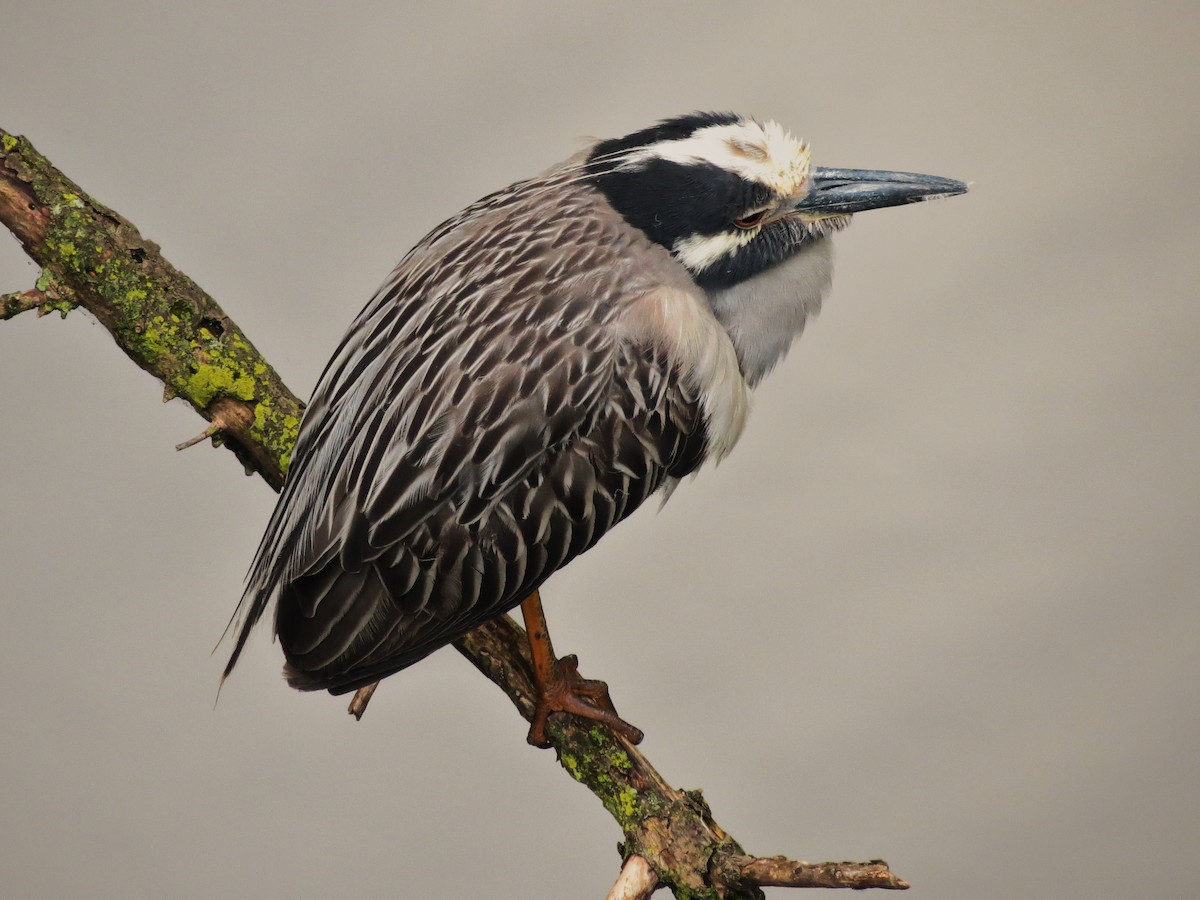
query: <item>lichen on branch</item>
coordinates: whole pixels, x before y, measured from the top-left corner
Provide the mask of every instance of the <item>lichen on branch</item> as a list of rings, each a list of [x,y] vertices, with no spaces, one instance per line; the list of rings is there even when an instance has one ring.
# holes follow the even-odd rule
[[[43,270],[37,286],[48,298],[43,306],[63,311],[80,305],[95,316],[134,362],[163,381],[169,396],[180,397],[220,428],[222,441],[252,470],[258,472],[277,489],[282,483],[299,427],[303,406],[265,359],[211,297],[164,258],[156,244],[142,237],[134,225],[90,196],[60,172],[26,140],[0,130],[0,217]]]

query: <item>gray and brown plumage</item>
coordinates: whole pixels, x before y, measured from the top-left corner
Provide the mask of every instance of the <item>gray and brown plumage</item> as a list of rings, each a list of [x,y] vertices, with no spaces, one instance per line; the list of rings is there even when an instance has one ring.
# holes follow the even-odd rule
[[[271,600],[290,685],[346,693],[402,669],[529,597],[548,578],[648,499],[732,448],[743,428],[751,389],[778,361],[820,303],[832,277],[829,235],[855,211],[962,192],[962,183],[928,176],[811,167],[808,148],[775,125],[726,114],[693,114],[597,145],[555,169],[487,196],[433,230],[401,262],[354,321],[321,377],[303,421],[287,480],[251,569],[227,676]]]

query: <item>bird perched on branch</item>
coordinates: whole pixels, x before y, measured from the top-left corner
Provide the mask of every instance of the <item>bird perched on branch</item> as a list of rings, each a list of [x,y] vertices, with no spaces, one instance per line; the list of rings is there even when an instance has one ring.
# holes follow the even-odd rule
[[[284,487],[252,566],[239,610],[236,643],[224,675],[232,670],[254,625],[273,599],[275,629],[286,658],[285,677],[295,688],[340,693],[359,689],[409,666],[491,618],[522,604],[540,696],[529,741],[544,746],[546,716],[563,710],[605,722],[634,742],[641,734],[617,716],[602,683],[579,678],[573,658],[555,659],[537,594],[541,584],[657,492],[667,495],[682,477],[730,452],[744,429],[751,389],[779,362],[829,289],[832,275],[831,236],[857,212],[965,192],[964,183],[927,175],[813,167],[808,146],[777,125],[721,112],[681,116],[594,146],[544,174],[490,194],[440,225],[408,253],[353,322],[322,375],[305,415]]]

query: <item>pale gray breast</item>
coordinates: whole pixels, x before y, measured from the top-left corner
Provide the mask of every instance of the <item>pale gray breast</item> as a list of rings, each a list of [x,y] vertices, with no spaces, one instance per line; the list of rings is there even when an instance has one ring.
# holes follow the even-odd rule
[[[832,240],[827,236],[812,241],[787,260],[750,279],[730,287],[708,292],[708,299],[715,315],[730,335],[747,383],[753,387],[784,357],[794,340],[800,335],[808,318],[817,314],[832,284],[833,264]]]

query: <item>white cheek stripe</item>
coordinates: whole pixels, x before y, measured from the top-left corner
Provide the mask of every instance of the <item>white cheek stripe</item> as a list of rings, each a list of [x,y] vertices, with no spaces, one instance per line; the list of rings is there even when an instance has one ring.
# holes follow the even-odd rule
[[[810,153],[806,143],[793,137],[774,121],[763,124],[748,120],[728,125],[714,125],[699,129],[685,139],[661,141],[631,152],[619,168],[637,169],[655,158],[686,165],[707,162],[767,186],[783,196],[795,196],[806,187],[810,171]]]
[[[761,229],[755,228],[730,232],[724,232],[713,235],[694,235],[677,240],[672,248],[676,257],[694,274],[703,271],[725,256],[732,254],[752,241]]]

